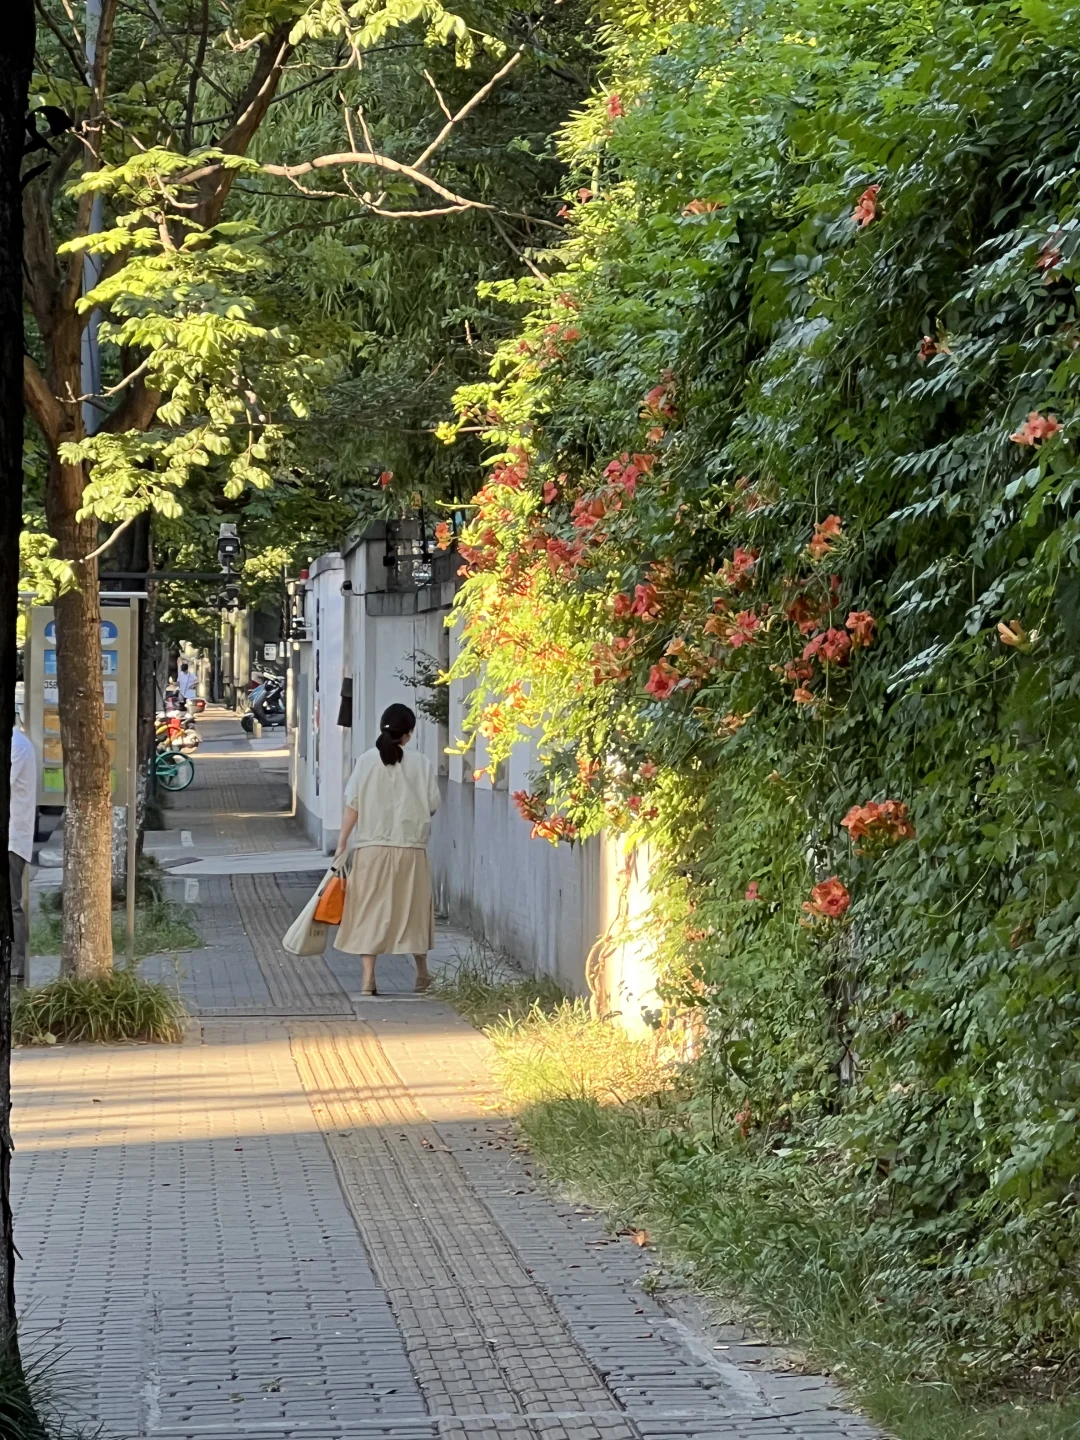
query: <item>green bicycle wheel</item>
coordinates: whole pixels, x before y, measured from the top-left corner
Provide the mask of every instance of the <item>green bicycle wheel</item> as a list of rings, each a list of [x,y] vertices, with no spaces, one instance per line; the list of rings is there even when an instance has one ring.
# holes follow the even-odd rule
[[[180,791],[187,788],[194,780],[195,768],[190,757],[182,753],[165,752],[158,755],[155,764],[155,775],[165,789],[172,791]]]

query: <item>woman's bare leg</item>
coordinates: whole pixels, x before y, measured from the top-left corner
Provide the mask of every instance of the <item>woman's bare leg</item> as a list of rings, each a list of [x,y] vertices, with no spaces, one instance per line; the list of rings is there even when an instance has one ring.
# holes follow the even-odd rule
[[[363,969],[362,980],[362,993],[376,993],[375,974],[377,957],[373,955],[360,955]]]
[[[429,988],[432,983],[433,978],[428,969],[426,953],[415,953],[414,957],[416,968],[416,991],[423,991]]]

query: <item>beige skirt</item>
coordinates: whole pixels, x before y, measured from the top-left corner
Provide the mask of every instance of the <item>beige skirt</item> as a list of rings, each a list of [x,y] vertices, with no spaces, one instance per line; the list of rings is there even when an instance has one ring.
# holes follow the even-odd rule
[[[434,945],[434,909],[430,870],[425,849],[365,845],[354,850],[349,866],[343,915],[334,944],[339,951],[354,954],[426,954]]]

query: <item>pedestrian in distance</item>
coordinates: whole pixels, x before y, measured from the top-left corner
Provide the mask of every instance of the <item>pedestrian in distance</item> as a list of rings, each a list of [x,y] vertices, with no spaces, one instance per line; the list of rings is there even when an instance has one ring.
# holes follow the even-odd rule
[[[416,725],[416,714],[405,704],[393,704],[383,713],[376,745],[360,756],[347,783],[343,819],[335,862],[347,865],[346,893],[336,949],[362,957],[362,993],[377,995],[375,974],[377,955],[413,953],[416,965],[416,991],[426,991],[432,982],[426,958],[434,942],[434,910],[430,870],[426,848],[440,796],[435,772],[429,758],[408,747]]]
[[[177,680],[179,695],[185,706],[192,706],[197,696],[198,686],[197,678],[190,670],[187,661],[180,664]]]
[[[26,869],[32,858],[36,822],[37,776],[36,758],[32,743],[16,724],[12,736],[10,777],[9,838],[9,873],[13,930],[11,977],[13,986],[24,986],[27,982],[28,917],[24,905],[24,880]]]

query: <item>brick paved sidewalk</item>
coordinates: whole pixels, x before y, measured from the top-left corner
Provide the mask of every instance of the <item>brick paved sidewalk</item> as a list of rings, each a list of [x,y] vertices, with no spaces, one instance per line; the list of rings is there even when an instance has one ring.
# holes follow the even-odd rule
[[[360,1000],[353,956],[294,961],[276,941],[310,889],[311,876],[233,876],[202,883],[204,950],[180,959],[181,982],[198,1022],[185,1046],[64,1047],[16,1054],[14,1195],[21,1309],[27,1350],[58,1347],[71,1405],[117,1440],[336,1440],[504,1437],[508,1440],[781,1440],[869,1440],[873,1433],[820,1378],[795,1375],[775,1353],[733,1332],[706,1333],[639,1283],[653,1262],[630,1242],[610,1237],[589,1209],[557,1201],[536,1184],[498,1109],[487,1042],[438,1001],[407,994],[407,961],[380,961],[387,998]],[[447,964],[458,941],[444,931],[438,955]]]

